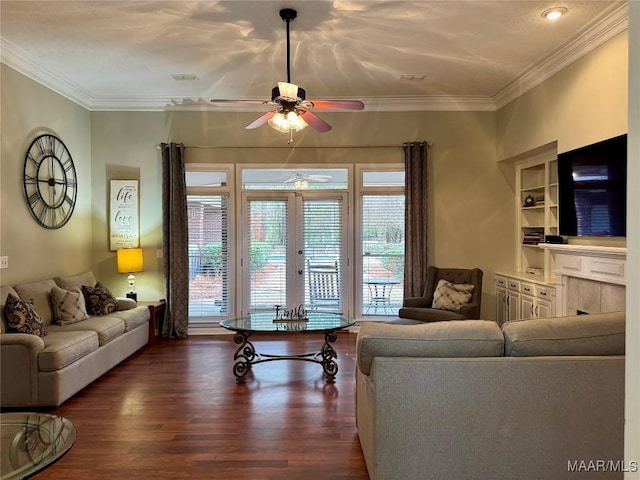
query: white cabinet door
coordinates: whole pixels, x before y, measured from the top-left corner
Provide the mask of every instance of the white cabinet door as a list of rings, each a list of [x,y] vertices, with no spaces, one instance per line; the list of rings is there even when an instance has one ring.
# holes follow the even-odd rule
[[[516,320],[520,318],[520,311],[519,313],[520,307],[520,294],[509,291],[507,294],[507,317],[509,321]]]
[[[541,318],[545,318],[554,316],[552,312],[553,312],[553,306],[552,302],[544,300],[538,299],[536,302],[535,309],[536,317]]]
[[[520,313],[520,319],[529,319],[535,317],[535,302],[534,298],[527,295],[522,295],[520,305],[521,306]]]
[[[508,317],[507,310],[507,291],[505,288],[498,287],[497,286],[495,290],[496,294],[496,320],[499,325],[503,324],[507,321]]]

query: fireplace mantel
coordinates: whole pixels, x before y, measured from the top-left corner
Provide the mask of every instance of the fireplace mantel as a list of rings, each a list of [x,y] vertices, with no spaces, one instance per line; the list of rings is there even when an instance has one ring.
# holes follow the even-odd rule
[[[542,243],[538,245],[541,248],[556,252],[590,256],[626,257],[627,247],[615,247],[605,246],[583,245],[561,244]]]
[[[575,293],[571,283],[575,286],[576,282],[585,283],[582,288],[586,288],[590,280],[591,287],[596,286],[598,292],[602,291],[602,297],[606,300],[616,296],[614,292],[623,292],[626,284],[626,247],[589,246],[583,245],[559,244],[540,244],[539,247],[549,250],[553,259],[555,278],[560,300],[557,306],[557,315],[568,315],[574,311]],[[581,297],[588,297],[593,293],[577,295]],[[571,280],[575,278],[584,280]],[[622,294],[622,301],[624,305],[624,299]]]
[[[626,247],[589,246],[585,245],[555,244],[540,244],[539,246],[552,252],[554,259],[556,276],[563,275],[622,285],[626,285]]]

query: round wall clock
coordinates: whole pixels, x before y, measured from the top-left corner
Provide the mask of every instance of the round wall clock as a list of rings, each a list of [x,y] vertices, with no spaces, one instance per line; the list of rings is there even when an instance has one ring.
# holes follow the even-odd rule
[[[59,229],[69,221],[75,206],[77,194],[77,180],[75,167],[71,155],[62,140],[51,134],[42,134],[33,140],[26,153],[24,165],[24,191],[26,200],[31,213],[38,224],[47,229]]]

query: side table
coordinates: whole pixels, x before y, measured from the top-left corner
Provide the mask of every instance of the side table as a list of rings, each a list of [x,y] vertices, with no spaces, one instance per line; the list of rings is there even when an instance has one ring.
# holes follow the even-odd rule
[[[164,299],[156,301],[141,301],[137,302],[139,306],[147,306],[150,312],[149,335],[148,343],[152,344],[156,342],[161,331],[163,324],[166,302]],[[156,332],[156,326],[159,330],[157,336]]]

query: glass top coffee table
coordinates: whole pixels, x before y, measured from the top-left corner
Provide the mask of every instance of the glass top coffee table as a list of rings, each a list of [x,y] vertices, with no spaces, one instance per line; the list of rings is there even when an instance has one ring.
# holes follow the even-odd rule
[[[336,331],[347,328],[355,324],[354,320],[338,314],[309,312],[306,316],[306,320],[295,319],[285,320],[274,320],[274,312],[263,312],[237,318],[224,320],[219,323],[222,327],[235,332],[234,341],[239,346],[234,355],[234,362],[233,372],[238,382],[243,382],[254,364],[278,360],[299,360],[317,363],[322,365],[327,382],[333,382],[338,371],[337,354],[331,344],[337,339]],[[249,338],[253,333],[309,333],[312,332],[323,332],[325,341],[320,351],[299,355],[270,355],[257,353]]]
[[[0,456],[1,480],[28,478],[52,464],[70,450],[76,439],[76,429],[70,421],[63,417],[41,413],[1,413],[0,418]]]

